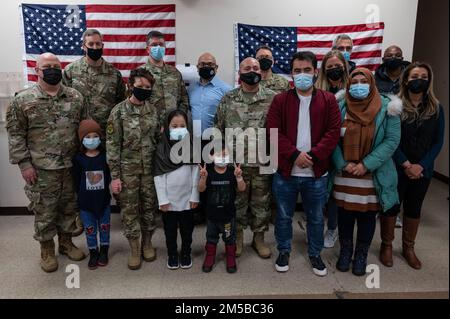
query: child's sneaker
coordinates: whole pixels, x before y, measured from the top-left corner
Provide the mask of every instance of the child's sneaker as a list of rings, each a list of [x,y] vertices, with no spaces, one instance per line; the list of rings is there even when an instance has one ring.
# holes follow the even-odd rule
[[[178,255],[170,255],[168,256],[167,267],[170,269],[174,270],[179,268],[179,264]]]
[[[192,267],[192,259],[190,254],[182,254],[180,260],[180,265],[182,269],[188,269]]]
[[[92,270],[93,270],[97,269],[98,259],[99,256],[98,251],[97,249],[90,249],[89,251],[90,259],[89,257],[88,268]]]
[[[100,266],[102,267],[107,265],[108,263],[108,252],[109,246],[107,245],[104,245],[100,246],[100,251],[98,259],[98,266]]]

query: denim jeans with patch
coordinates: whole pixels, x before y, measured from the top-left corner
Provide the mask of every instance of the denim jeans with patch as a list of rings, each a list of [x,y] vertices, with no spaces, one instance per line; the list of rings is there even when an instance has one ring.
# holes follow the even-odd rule
[[[97,216],[97,215],[88,211],[80,210],[80,216],[83,223],[84,228],[86,236],[88,249],[97,249],[98,245],[97,237],[97,233],[99,233],[100,241],[100,246],[109,246],[110,242],[110,220],[111,210],[110,205],[108,205],[101,216]]]

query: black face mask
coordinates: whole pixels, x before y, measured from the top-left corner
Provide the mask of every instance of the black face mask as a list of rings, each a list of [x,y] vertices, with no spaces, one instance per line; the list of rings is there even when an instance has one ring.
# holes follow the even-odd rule
[[[384,60],[384,63],[388,69],[393,70],[395,70],[399,68],[402,64],[402,59],[394,58],[391,58]]]
[[[408,90],[416,94],[424,92],[426,92],[429,86],[429,81],[424,79],[413,79],[408,82],[407,85]]]
[[[258,84],[261,80],[261,75],[255,72],[251,71],[252,72],[245,73],[241,73],[240,76],[240,80],[245,83],[249,85],[254,85]]]
[[[333,81],[337,81],[341,79],[343,79],[342,78],[344,74],[344,70],[340,67],[335,67],[337,68],[334,68],[326,70],[326,74],[327,78]]]
[[[146,89],[135,87],[133,89],[133,94],[136,98],[138,100],[142,102],[146,100],[151,96],[152,92],[152,90],[150,89]]]
[[[208,80],[212,79],[215,75],[215,69],[211,67],[201,67],[203,68],[199,68],[199,75],[202,79],[207,80]]]
[[[47,69],[43,69],[43,81],[50,85],[55,85],[59,84],[62,78],[62,71],[61,69],[53,68],[49,68]]]
[[[273,63],[271,59],[265,58],[263,58],[259,60],[260,66],[260,67],[263,71],[267,71],[268,70],[272,67],[272,63]]]
[[[99,60],[102,56],[103,52],[103,48],[98,49],[88,48],[87,49],[87,56],[91,59],[95,61]]]

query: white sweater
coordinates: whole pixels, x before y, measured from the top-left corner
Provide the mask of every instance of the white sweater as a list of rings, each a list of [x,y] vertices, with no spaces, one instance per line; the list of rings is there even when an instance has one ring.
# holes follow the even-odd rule
[[[198,182],[199,180],[199,170],[197,165],[183,165],[174,171],[158,176],[154,177],[155,186],[158,199],[158,205],[160,206],[170,204],[169,211],[182,211],[191,209],[190,206],[190,202],[199,202]]]

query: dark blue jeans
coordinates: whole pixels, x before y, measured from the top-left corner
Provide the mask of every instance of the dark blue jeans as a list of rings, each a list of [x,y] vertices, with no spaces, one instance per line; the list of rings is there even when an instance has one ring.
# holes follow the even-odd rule
[[[277,241],[279,252],[291,252],[292,228],[292,220],[299,192],[301,194],[303,207],[307,217],[308,255],[311,256],[319,256],[323,247],[324,216],[323,213],[327,198],[327,184],[328,176],[321,177],[317,179],[312,177],[301,177],[291,176],[287,179],[276,173],[273,180],[272,191],[277,203],[277,215],[275,229],[275,237]]]
[[[80,215],[85,231],[87,242],[88,249],[97,249],[98,245],[97,238],[97,231],[100,235],[100,246],[109,246],[110,242],[110,216],[111,212],[110,210],[110,206],[108,205],[101,216],[97,216],[96,214],[86,211],[80,209]]]

